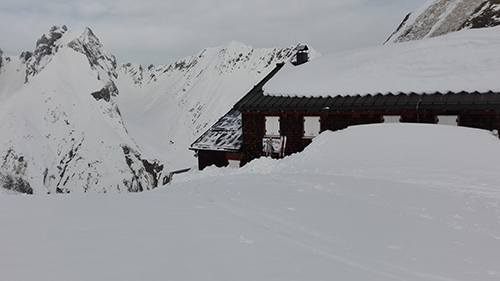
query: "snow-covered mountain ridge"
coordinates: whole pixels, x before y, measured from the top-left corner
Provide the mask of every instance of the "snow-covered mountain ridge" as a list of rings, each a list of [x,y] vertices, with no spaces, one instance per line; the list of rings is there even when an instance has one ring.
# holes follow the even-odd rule
[[[491,27],[500,25],[500,1],[496,0],[430,0],[406,16],[403,21],[394,33],[389,38],[386,42],[390,42],[397,43],[439,36],[464,29]]]
[[[168,180],[168,171],[195,165],[195,160],[186,148],[205,128],[213,123],[279,62],[291,59],[294,47],[267,49],[257,49],[234,42],[222,47],[206,49],[195,56],[189,57],[169,65],[144,68],[136,64],[121,64],[105,49],[91,30],[87,28],[82,32],[71,32],[65,26],[53,28],[39,39],[33,52],[24,52],[19,56],[9,56],[0,51],[0,186],[28,193],[109,192],[125,191],[134,192],[152,189]]]
[[[25,53],[17,58],[11,58],[1,71],[0,81],[10,81],[12,84],[4,90],[0,104],[0,151],[1,159],[0,180],[5,187],[28,193],[50,193],[126,191],[135,192],[154,188],[161,176],[162,166],[158,161],[141,158],[138,147],[128,134],[116,103],[109,97],[118,94],[112,78],[116,77],[114,57],[105,51],[90,29],[86,29],[81,35],[69,32],[66,27],[59,28],[53,27],[49,34],[40,38],[34,53]]]

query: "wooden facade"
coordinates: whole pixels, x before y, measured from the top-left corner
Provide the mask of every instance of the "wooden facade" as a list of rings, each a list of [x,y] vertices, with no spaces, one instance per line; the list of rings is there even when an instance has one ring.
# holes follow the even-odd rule
[[[205,132],[191,145],[190,149],[196,151],[196,155],[198,159],[198,165],[200,170],[201,170],[208,166],[214,165],[218,167],[224,167],[228,165],[233,161],[239,162],[241,159],[241,155],[240,151],[242,139],[242,131],[241,114],[239,111],[232,109],[217,121],[210,129]]]
[[[290,155],[302,151],[305,147],[311,143],[312,139],[304,136],[304,124],[303,120],[304,116],[320,116],[321,131],[329,130],[334,131],[344,129],[350,126],[368,124],[384,123],[384,116],[399,116],[402,123],[422,123],[433,124],[437,123],[438,116],[457,116],[457,125],[488,130],[500,130],[500,116],[499,112],[490,110],[463,110],[459,111],[453,110],[387,110],[383,111],[379,110],[364,110],[362,111],[246,111],[242,111],[243,137],[241,164],[242,166],[254,159],[264,156],[262,145],[262,141],[265,137],[265,116],[280,116],[280,134],[287,137],[287,142],[285,150],[285,155]]]
[[[198,167],[200,171],[207,167],[213,165],[217,167],[225,167],[229,165],[231,160],[239,163],[242,159],[242,153],[238,152],[219,151],[207,150],[198,150],[197,153],[198,163]]]

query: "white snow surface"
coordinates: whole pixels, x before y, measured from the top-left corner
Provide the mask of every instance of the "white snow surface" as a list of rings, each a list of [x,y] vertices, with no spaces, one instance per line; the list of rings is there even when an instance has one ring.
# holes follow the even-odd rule
[[[421,40],[395,44],[391,44],[326,55],[298,67],[288,64],[272,79],[265,85],[265,93],[269,95],[300,96],[319,96],[354,95],[398,93],[422,93],[474,91],[484,92],[493,91],[500,92],[500,45],[500,27],[482,29],[465,30],[438,37]]]
[[[419,124],[378,124],[352,127],[338,132],[324,132],[303,152],[280,160],[258,159],[239,169],[215,168],[175,176],[172,184],[139,194],[86,194],[20,196],[0,195],[0,280],[250,280],[500,280],[500,238],[500,141],[489,132],[475,129]]]

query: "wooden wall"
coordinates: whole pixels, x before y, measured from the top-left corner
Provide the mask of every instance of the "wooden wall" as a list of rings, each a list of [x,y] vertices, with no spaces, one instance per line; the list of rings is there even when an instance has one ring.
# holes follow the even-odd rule
[[[241,153],[234,152],[218,151],[203,150],[199,150],[197,154],[198,160],[198,167],[200,171],[207,167],[214,165],[218,167],[225,167],[229,164],[229,160],[241,161],[242,157]]]
[[[436,123],[436,117],[439,115],[457,115],[459,120],[459,126],[463,126],[491,130],[495,129],[500,130],[500,121],[499,114],[493,111],[469,111],[421,110],[417,111],[413,110],[395,111],[383,110],[385,111],[336,111],[332,112],[320,111],[316,112],[306,111],[295,111],[291,112],[279,111],[246,111],[242,112],[243,136],[241,165],[243,166],[250,161],[265,155],[262,151],[262,142],[265,132],[265,116],[280,116],[280,134],[287,137],[287,142],[285,155],[289,155],[301,151],[312,142],[310,138],[303,138],[303,116],[320,116],[321,120],[321,131],[330,130],[334,131],[346,128],[350,126],[366,124],[381,123],[385,115],[400,115],[402,122],[415,123]]]
[[[466,112],[462,112],[459,116],[459,120],[460,126],[464,126],[468,127],[484,129],[491,130],[500,130],[500,116],[494,111],[470,111]]]
[[[242,166],[254,159],[262,157],[262,140],[264,136],[265,132],[265,116],[267,115],[257,113],[242,114],[242,133],[243,140],[241,149],[242,151],[242,157],[241,164]]]
[[[226,152],[220,151],[200,150],[197,155],[198,159],[198,164],[199,170],[203,170],[204,168],[209,166],[214,165],[218,167],[223,167],[227,166],[229,162],[226,158]]]

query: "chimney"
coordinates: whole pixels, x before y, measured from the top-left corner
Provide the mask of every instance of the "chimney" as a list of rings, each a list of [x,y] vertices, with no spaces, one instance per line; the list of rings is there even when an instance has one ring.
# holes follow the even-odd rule
[[[307,62],[308,61],[308,57],[309,49],[307,45],[298,45],[296,48],[296,57],[295,62],[292,63],[296,66]]]

